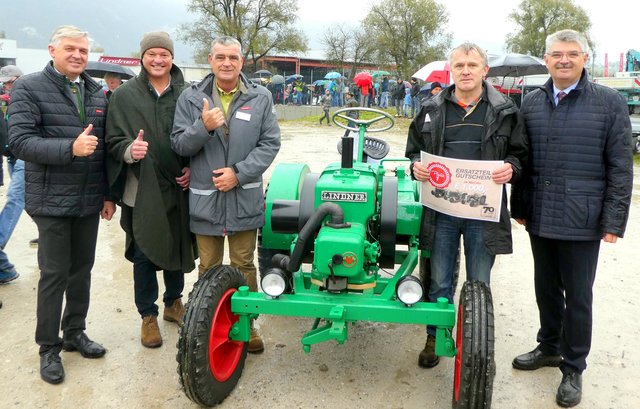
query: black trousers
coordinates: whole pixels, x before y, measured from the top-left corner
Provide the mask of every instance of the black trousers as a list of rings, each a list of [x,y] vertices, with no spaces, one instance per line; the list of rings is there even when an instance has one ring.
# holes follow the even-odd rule
[[[586,367],[586,359],[590,351],[592,335],[592,313],[593,289],[599,252],[600,241],[569,241],[543,238],[535,235],[530,235],[532,250],[534,259],[536,300],[539,309],[540,327],[537,337],[542,352],[549,354],[560,354],[565,359],[560,369],[564,372],[570,369],[581,373]]]
[[[90,301],[91,270],[94,263],[99,217],[98,213],[84,217],[33,217],[39,231],[38,260],[40,271],[40,279],[38,285],[36,341],[42,353],[52,348],[60,349],[62,341],[58,334],[61,328],[65,338],[73,337],[86,328],[86,317]],[[66,302],[62,313],[63,298]]]

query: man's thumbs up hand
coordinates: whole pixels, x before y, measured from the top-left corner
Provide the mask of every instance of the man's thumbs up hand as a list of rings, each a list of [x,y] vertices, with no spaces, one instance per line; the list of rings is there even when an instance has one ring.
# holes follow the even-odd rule
[[[98,138],[91,134],[93,127],[90,123],[76,139],[73,144],[72,151],[73,149],[73,155],[79,157],[83,157],[90,156],[96,149],[98,145]]]
[[[132,144],[131,151],[131,155],[134,160],[138,161],[142,159],[146,156],[148,148],[148,142],[144,141],[143,138],[144,134],[144,130],[141,128],[136,138]]]
[[[216,107],[209,109],[209,104],[207,99],[203,98],[202,120],[207,131],[211,131],[223,125],[225,122],[224,114],[220,108]]]

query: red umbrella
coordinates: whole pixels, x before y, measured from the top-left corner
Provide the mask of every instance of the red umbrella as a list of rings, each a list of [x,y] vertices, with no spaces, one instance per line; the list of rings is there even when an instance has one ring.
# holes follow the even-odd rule
[[[439,82],[443,84],[450,84],[450,69],[448,61],[433,61],[423,67],[411,76],[420,79],[426,82]]]
[[[360,87],[367,86],[367,85],[371,86],[372,84],[372,75],[368,72],[361,72],[357,74],[356,74],[354,78],[354,82]]]

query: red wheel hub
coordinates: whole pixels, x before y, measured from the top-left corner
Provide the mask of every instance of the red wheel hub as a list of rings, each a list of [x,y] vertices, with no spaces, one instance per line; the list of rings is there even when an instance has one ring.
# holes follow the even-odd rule
[[[238,316],[233,314],[231,310],[231,297],[237,290],[233,288],[226,291],[221,298],[217,306],[212,319],[209,336],[208,354],[210,370],[215,379],[220,382],[228,380],[234,372],[241,358],[245,342],[229,340],[229,334],[232,327],[238,320]]]
[[[454,399],[456,403],[459,399],[460,383],[461,374],[462,358],[463,344],[462,346],[463,336],[463,310],[462,306],[459,306],[458,311],[457,323],[456,328],[456,347],[458,348],[457,353],[455,358],[454,369]]]

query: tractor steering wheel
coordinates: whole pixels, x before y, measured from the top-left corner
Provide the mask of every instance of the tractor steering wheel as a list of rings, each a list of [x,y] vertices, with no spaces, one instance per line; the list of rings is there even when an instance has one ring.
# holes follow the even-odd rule
[[[365,125],[366,131],[370,133],[377,132],[382,132],[391,129],[395,123],[394,118],[388,113],[377,109],[361,107],[350,107],[344,108],[335,111],[332,117],[332,121],[339,127],[351,131],[359,132],[359,125]],[[343,113],[354,111],[359,112],[371,112],[381,115],[370,119],[359,119],[351,118]],[[385,119],[389,120],[389,125],[378,128],[368,129],[369,126],[377,122],[386,120]],[[346,124],[340,123],[336,121],[336,118],[340,118],[356,124],[358,127],[351,127]]]

